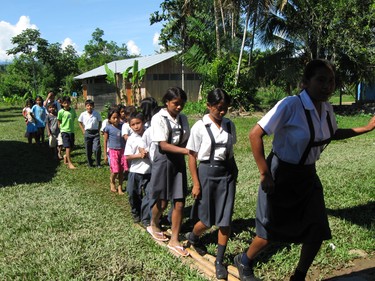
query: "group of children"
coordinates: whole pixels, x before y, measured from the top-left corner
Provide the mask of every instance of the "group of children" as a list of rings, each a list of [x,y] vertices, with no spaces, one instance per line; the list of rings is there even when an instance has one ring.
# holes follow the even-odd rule
[[[231,230],[238,171],[234,157],[233,146],[236,142],[236,128],[232,121],[224,117],[231,102],[230,96],[220,88],[210,91],[207,96],[207,113],[190,128],[187,117],[181,113],[187,100],[187,94],[179,87],[172,87],[167,90],[162,100],[161,108],[153,98],[142,99],[139,111],[134,107],[112,106],[108,112],[108,118],[102,122],[100,115],[93,110],[94,104],[88,99],[85,104],[87,110],[79,116],[80,127],[85,136],[85,142],[88,164],[92,166],[91,152],[95,151],[96,165],[100,166],[100,127],[104,137],[104,160],[110,165],[110,191],[123,195],[124,176],[127,172],[127,191],[132,214],[135,222],[142,222],[154,240],[168,242],[167,247],[180,256],[188,256],[189,252],[180,244],[179,238],[188,188],[185,156],[188,156],[188,166],[193,184],[191,194],[194,200],[190,219],[195,222],[193,229],[185,235],[189,245],[200,246],[200,236],[213,225],[218,227],[217,253],[215,264],[217,279],[227,279],[228,273],[223,261]],[[338,129],[331,105],[327,102],[334,89],[334,70],[330,64],[322,60],[315,60],[308,64],[304,72],[303,90],[300,95],[283,99],[253,127],[249,135],[253,154],[260,173],[260,181],[256,219],[256,235],[246,252],[237,255],[234,259],[241,280],[258,280],[253,273],[254,258],[272,241],[298,242],[303,244],[299,264],[290,280],[297,281],[303,280],[323,240],[331,238],[321,184],[316,174],[315,163],[323,149],[331,139],[343,139],[372,131],[375,127],[375,116],[366,126],[349,129]],[[70,160],[69,149],[74,143],[74,134],[72,130],[75,114],[68,101],[63,99],[62,108],[57,115],[63,145],[66,150],[66,160],[69,168],[74,168]],[[25,109],[27,122],[35,123],[33,131],[27,126],[27,132],[43,132],[44,124],[36,120],[43,119],[42,109],[30,107]],[[166,236],[162,229],[161,217],[171,201],[170,221],[171,225],[171,237]],[[271,153],[266,159],[262,138],[267,134],[275,134]],[[48,128],[53,132],[51,122],[47,121]],[[52,109],[48,114],[56,115]],[[41,106],[41,99],[36,106]]]
[[[26,125],[26,136],[29,144],[32,144],[33,138],[37,144],[43,144],[45,140],[45,131],[47,131],[49,146],[57,159],[64,159],[64,162],[70,170],[75,168],[71,161],[70,153],[74,146],[74,122],[76,118],[76,112],[71,106],[71,100],[69,96],[65,96],[61,99],[55,101],[55,96],[53,92],[49,92],[45,102],[41,96],[37,96],[34,103],[33,99],[28,99],[22,113],[25,119]],[[63,157],[63,147],[65,150],[65,154]]]

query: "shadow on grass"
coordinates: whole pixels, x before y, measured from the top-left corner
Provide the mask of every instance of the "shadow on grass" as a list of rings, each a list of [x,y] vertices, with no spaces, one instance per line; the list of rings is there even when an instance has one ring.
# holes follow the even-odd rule
[[[54,159],[52,154],[46,144],[41,145],[33,144],[29,145],[27,142],[11,141],[0,141],[0,187],[11,186],[17,184],[49,182],[54,177],[59,161]]]
[[[349,208],[332,210],[333,209],[327,209],[327,213],[332,216],[340,218],[351,222],[365,228],[370,229],[373,222],[375,211],[375,200],[364,205],[360,205]]]

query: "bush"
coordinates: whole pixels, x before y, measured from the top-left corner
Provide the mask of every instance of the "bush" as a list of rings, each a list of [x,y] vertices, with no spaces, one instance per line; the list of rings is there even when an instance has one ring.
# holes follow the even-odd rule
[[[186,103],[184,108],[183,113],[187,115],[203,115],[206,111],[207,110],[206,101],[202,99],[202,100],[195,102],[188,102]]]
[[[274,106],[277,102],[287,96],[287,94],[284,90],[283,88],[273,85],[269,85],[271,86],[258,88],[257,92],[255,97],[256,103],[260,108],[264,110],[268,110]]]

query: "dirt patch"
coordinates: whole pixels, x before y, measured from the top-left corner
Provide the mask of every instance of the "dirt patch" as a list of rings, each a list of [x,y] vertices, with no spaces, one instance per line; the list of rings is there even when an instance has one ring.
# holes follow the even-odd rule
[[[331,272],[325,275],[324,281],[375,281],[375,256],[370,257],[354,259],[344,268],[337,270]],[[321,280],[321,275],[323,275],[321,271],[316,268],[312,268],[311,272],[306,280],[311,281]]]

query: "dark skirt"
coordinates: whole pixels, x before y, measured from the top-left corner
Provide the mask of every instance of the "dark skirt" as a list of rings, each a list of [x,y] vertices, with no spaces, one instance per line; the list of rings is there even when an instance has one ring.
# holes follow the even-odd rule
[[[331,233],[328,222],[323,193],[323,188],[319,178],[316,173],[315,164],[311,165],[296,165],[287,163],[280,160],[275,155],[270,155],[267,160],[273,177],[275,182],[275,193],[268,195],[259,186],[256,214],[256,232],[259,237],[269,240],[297,243],[308,243],[331,239]]]
[[[150,185],[150,198],[152,201],[152,205],[155,204],[157,199],[168,200],[185,199],[187,192],[187,184],[186,165],[184,155],[180,154],[166,153],[162,153],[157,149],[156,149],[152,166],[151,177],[149,187]]]
[[[208,163],[200,163],[198,170],[199,181],[201,186],[201,198],[196,200],[195,201],[192,210],[191,217],[193,221],[200,220],[205,226],[210,227],[214,225],[221,227],[226,227],[231,225],[234,206],[237,176],[238,172],[234,159],[229,163],[230,167],[224,162],[217,165],[212,165]]]

